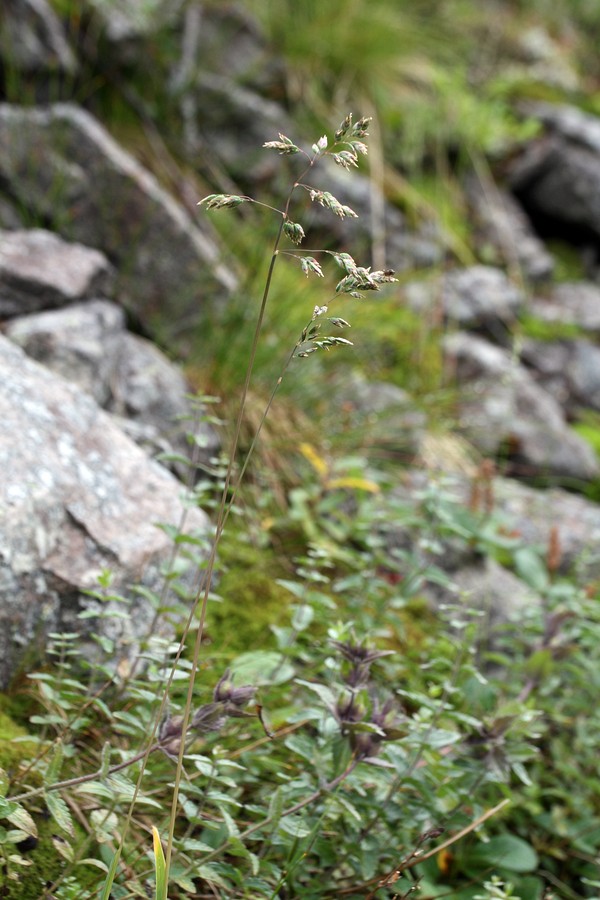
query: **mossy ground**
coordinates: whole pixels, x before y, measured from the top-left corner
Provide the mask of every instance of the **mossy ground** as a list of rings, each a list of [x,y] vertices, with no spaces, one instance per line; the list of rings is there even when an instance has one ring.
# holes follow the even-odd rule
[[[35,809],[31,809],[38,832],[37,838],[16,847],[17,851],[26,863],[22,865],[0,859],[0,900],[39,900],[45,886],[57,877],[60,873],[65,861],[56,850],[53,839],[59,831],[46,812],[42,801],[36,814]],[[23,740],[27,735],[26,729],[17,723],[6,713],[0,710],[0,769],[4,770],[10,779],[15,776],[21,764],[27,765],[35,755],[36,743]],[[9,698],[2,694],[0,705],[10,705]],[[15,855],[11,846],[11,856]]]
[[[284,574],[280,563],[271,551],[241,543],[234,544],[228,539],[224,539],[221,546],[222,571],[216,590],[220,600],[211,605],[207,636],[220,653],[233,653],[273,647],[275,643],[270,625],[284,625],[289,617],[290,594],[275,581]]]

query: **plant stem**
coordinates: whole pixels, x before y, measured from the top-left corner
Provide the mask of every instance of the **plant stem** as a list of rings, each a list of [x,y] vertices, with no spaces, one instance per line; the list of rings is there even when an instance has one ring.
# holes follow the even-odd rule
[[[151,753],[161,748],[161,743],[155,742],[148,748],[141,751],[132,757],[122,762],[111,767],[105,772],[101,769],[95,772],[58,782],[48,786],[44,786],[16,795],[5,798],[11,802],[20,802],[35,796],[53,791],[65,789],[109,776],[129,767],[139,761]]]
[[[201,645],[203,636],[210,588],[216,560],[216,554],[230,507],[227,502],[243,420],[245,408],[270,291],[275,266],[279,252],[279,247],[293,194],[299,184],[299,180],[295,180],[289,191],[282,216],[274,242],[270,261],[257,318],[233,436],[223,490],[218,512],[215,534],[203,581],[194,600],[193,609],[180,642],[182,650],[192,620],[192,616],[200,606],[200,616],[194,645],[192,664],[183,715],[182,734],[186,734],[191,716],[195,678],[199,665]],[[166,851],[166,870],[168,882],[180,785],[183,771],[184,742],[182,741],[177,761]],[[312,158],[301,176],[302,178],[315,162]],[[250,455],[247,453],[242,472],[245,472]],[[237,488],[241,481],[238,477]],[[264,422],[264,416],[260,424]]]
[[[288,808],[281,813],[281,818],[294,814],[317,800],[325,794],[329,793],[336,789],[354,770],[360,761],[354,757],[344,771],[330,782],[322,786],[307,797]],[[238,840],[242,840],[259,830],[269,825],[273,820],[273,816],[268,816],[267,818],[258,823],[249,827],[238,836]],[[228,846],[230,840],[226,840],[218,847],[202,859],[202,865],[206,864],[219,856]]]

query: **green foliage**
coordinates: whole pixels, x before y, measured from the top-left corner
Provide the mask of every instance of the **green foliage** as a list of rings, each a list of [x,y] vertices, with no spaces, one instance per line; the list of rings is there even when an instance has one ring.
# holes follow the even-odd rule
[[[593,880],[592,860],[600,842],[600,793],[596,778],[597,716],[591,716],[598,690],[600,627],[597,599],[547,571],[541,557],[514,538],[506,539],[504,521],[468,510],[455,501],[450,484],[423,493],[420,504],[397,501],[383,489],[364,490],[380,477],[362,467],[361,477],[330,472],[306,449],[305,493],[314,493],[314,478],[343,487],[318,493],[311,506],[310,553],[296,562],[296,574],[282,578],[268,565],[264,578],[283,601],[272,644],[264,627],[219,681],[221,644],[211,644],[198,689],[175,839],[170,894],[174,899],[209,888],[231,897],[270,897],[284,888],[291,896],[340,896],[346,889],[360,896],[385,879],[407,892],[411,885],[408,868],[432,896],[541,899],[545,870],[577,892],[577,878]],[[45,712],[34,712],[18,771],[12,766],[10,794],[35,792],[15,805],[35,815],[43,800],[36,791],[43,780],[51,816],[43,866],[56,898],[90,897],[91,859],[106,871],[112,857],[111,843],[134,789],[136,765],[110,774],[115,765],[134,756],[150,725],[163,679],[166,644],[154,641],[144,653],[146,669],[130,679],[116,678],[98,694],[110,656],[91,663],[68,651],[73,641],[57,636],[59,668],[33,680]],[[432,617],[417,602],[425,585],[450,581],[435,562],[457,538],[486,554],[501,546],[521,576],[544,595],[544,606],[528,611],[518,630],[501,630],[488,651],[479,620],[462,601]],[[178,725],[184,699],[176,680],[157,737],[165,749],[152,751],[138,804],[164,834],[174,751],[181,737]],[[123,850],[127,871],[119,867],[113,895],[144,896],[148,869],[148,831],[138,826],[131,828]],[[446,838],[467,829],[503,798],[511,799],[509,810],[440,855],[435,852],[421,864],[415,848],[427,854]],[[412,536],[406,546],[430,548],[429,553],[391,548],[387,536],[400,526]],[[254,558],[233,532],[228,540],[227,563]],[[48,792],[58,779],[83,774],[82,783]],[[74,827],[73,809],[92,839]],[[571,855],[568,877],[565,854],[576,847],[578,863]],[[35,851],[23,851],[24,860],[33,861]],[[288,515],[298,521],[293,502]]]
[[[170,605],[151,595],[157,622],[173,611],[189,613],[195,644],[173,665],[178,646],[149,633],[138,657],[114,671],[119,644],[99,637],[96,656],[84,656],[73,634],[53,636],[54,663],[30,677],[31,704],[19,725],[0,717],[0,858],[9,900],[48,893],[59,900],[104,897],[165,897],[180,898],[210,893],[233,898],[409,896],[416,882],[425,894],[477,900],[542,900],[550,883],[569,897],[593,897],[600,840],[600,789],[597,772],[600,619],[596,586],[559,578],[537,548],[528,547],[491,508],[483,511],[457,503],[451,485],[435,482],[413,501],[398,500],[383,473],[358,453],[336,456],[344,411],[335,411],[313,447],[293,421],[277,457],[260,411],[219,481],[228,515],[233,466],[247,463],[257,432],[266,433],[277,478],[285,455],[292,474],[277,485],[257,466],[220,544],[219,577],[206,587],[207,607],[180,591]],[[495,154],[533,134],[532,124],[517,117],[511,102],[532,86],[481,72],[478,37],[489,32],[471,4],[345,0],[296,4],[287,2],[257,4],[272,45],[284,54],[288,96],[309,101],[311,119],[357,96],[374,112],[391,160],[416,176],[411,191],[397,198],[413,212],[434,207],[456,250],[469,239],[455,166],[470,155]],[[247,274],[238,298],[211,326],[215,340],[206,366],[230,394],[245,381],[248,354],[256,360],[260,395],[292,366],[310,368],[283,390],[317,420],[332,372],[329,350],[340,345],[375,378],[382,377],[422,394],[437,393],[442,380],[439,333],[399,305],[397,294],[380,301],[378,290],[395,279],[387,270],[373,271],[337,248],[301,250],[305,234],[296,205],[280,208],[220,189],[204,199],[204,210],[243,215],[229,244],[235,254],[241,246]],[[473,561],[491,557],[510,567],[542,600],[491,634],[443,567],[444,555],[457,549]],[[331,193],[302,182],[324,155],[346,171],[359,163],[368,120],[344,119],[333,138],[320,137],[308,152],[284,134],[264,146],[285,156],[298,179],[295,195],[344,220],[355,212]],[[165,127],[174,118],[161,83],[174,44],[156,42],[150,54],[155,97],[148,114]],[[114,84],[95,97],[97,108],[111,108],[123,131],[131,124],[129,103],[114,107]],[[259,295],[266,285],[260,345],[249,335],[255,311],[246,298]],[[269,271],[259,260],[274,217],[282,225]],[[433,609],[429,597],[433,585],[449,591],[455,602]],[[178,756],[185,766],[175,814],[170,814]],[[150,851],[150,822],[155,836],[174,832],[165,860],[160,842]],[[523,319],[523,333],[542,336],[541,323]],[[59,0],[62,14],[76,16],[70,0]],[[351,343],[346,315],[361,337]],[[585,24],[588,10],[581,0],[576,13]],[[377,314],[363,300],[378,294]],[[231,236],[231,220],[216,227]],[[140,88],[147,71],[132,78]],[[276,256],[278,280],[270,286]],[[175,537],[180,554],[186,536]],[[274,430],[284,432],[284,413]],[[472,31],[461,26],[472,15]]]

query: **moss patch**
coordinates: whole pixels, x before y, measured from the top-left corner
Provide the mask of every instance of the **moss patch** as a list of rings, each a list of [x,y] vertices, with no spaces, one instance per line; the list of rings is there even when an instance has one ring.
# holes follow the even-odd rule
[[[576,324],[559,322],[547,322],[528,314],[521,316],[520,323],[521,331],[524,336],[537,340],[544,341],[550,341],[568,339],[575,339],[586,335],[586,331]]]
[[[222,601],[211,604],[208,619],[207,635],[219,651],[236,652],[272,647],[276,644],[269,626],[284,624],[288,618],[288,610],[291,598],[290,593],[276,583],[277,578],[282,577],[283,573],[275,555],[269,549],[257,548],[230,539],[223,539],[221,547],[223,570],[216,590]]]

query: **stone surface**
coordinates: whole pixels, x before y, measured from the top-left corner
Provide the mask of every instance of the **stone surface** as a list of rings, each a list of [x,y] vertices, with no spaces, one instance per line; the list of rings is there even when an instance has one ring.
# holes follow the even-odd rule
[[[113,289],[114,273],[106,257],[100,252],[77,243],[69,243],[51,232],[40,229],[0,231],[0,317],[8,317],[59,306],[99,294],[110,295]]]
[[[23,226],[22,218],[15,204],[9,198],[0,193],[0,229],[15,230],[21,229]]]
[[[408,393],[392,383],[367,381],[360,373],[344,373],[339,383],[330,388],[330,416],[343,423],[345,431],[358,434],[363,448],[368,452],[409,460],[419,452],[426,425],[426,416],[418,408]]]
[[[529,372],[507,352],[474,335],[460,332],[445,338],[444,348],[448,364],[461,388],[458,404],[458,425],[470,440],[486,455],[495,455],[501,452],[507,459],[511,473],[526,476],[556,476],[578,483],[598,476],[600,468],[592,448],[568,427],[562,409],[554,398],[536,383]]]
[[[586,339],[549,342],[526,341],[522,349],[521,358],[533,371],[537,382],[554,396],[569,415],[573,415],[582,408],[600,409],[600,348]]]
[[[383,539],[387,550],[407,552],[419,571],[418,596],[424,597],[435,607],[445,604],[476,612],[482,638],[489,640],[497,626],[517,622],[540,604],[540,599],[522,580],[489,556],[484,556],[478,548],[477,528],[487,529],[489,538],[495,529],[488,522],[489,511],[484,513],[478,527],[477,516],[468,508],[474,479],[460,475],[432,474],[420,468],[406,470],[399,484],[391,492],[391,505],[381,517],[385,524]],[[513,527],[511,517],[494,508],[496,527],[504,529],[505,534]],[[420,524],[415,528],[415,521],[422,523],[425,516],[431,526],[424,535]],[[470,531],[474,539],[467,539]]]
[[[31,213],[50,221],[62,236],[102,250],[119,271],[118,290],[120,300],[146,320],[160,313],[171,328],[184,327],[183,319],[202,317],[202,305],[224,295],[236,285],[236,277],[220,263],[219,249],[203,217],[203,232],[184,210],[132,156],[122,149],[90,114],[72,104],[58,104],[43,108],[22,108],[0,103],[0,177],[14,198]]]
[[[582,496],[557,488],[537,490],[512,479],[495,478],[493,484],[495,508],[505,519],[508,527],[516,532],[522,540],[528,544],[539,548],[544,558],[549,545],[551,530],[556,530],[560,548],[559,572],[577,577],[577,584],[583,585],[600,577],[600,505]]]
[[[195,421],[188,397],[189,387],[180,368],[173,363],[151,342],[126,331],[124,311],[107,300],[94,300],[69,306],[65,309],[16,318],[6,324],[4,333],[31,356],[66,379],[75,383],[101,406],[120,418],[120,425],[151,454],[176,452],[189,457],[188,431],[193,431],[203,448],[198,448],[198,461],[206,462],[219,448],[218,437],[208,425]],[[176,470],[184,477],[189,473],[182,463]]]
[[[556,532],[560,549],[558,572],[575,578],[578,585],[583,586],[600,577],[600,504],[561,488],[535,489],[513,478],[494,477],[491,482],[491,507],[487,514],[491,514],[505,535],[509,535],[523,544],[538,550],[542,558],[546,558],[552,531]],[[473,489],[473,479],[452,475],[452,490],[456,504],[468,505]],[[402,494],[405,501],[422,492],[429,477],[422,472],[411,472]],[[455,562],[450,571],[460,568]],[[465,559],[459,561],[462,566]]]
[[[86,394],[30,359],[6,338],[0,336],[0,414],[3,424],[0,434],[0,465],[4,474],[1,487],[0,524],[0,682],[4,688],[25,658],[30,666],[43,647],[48,631],[92,629],[115,640],[115,664],[127,657],[152,620],[154,612],[145,599],[135,598],[132,614],[120,619],[100,617],[83,622],[76,617],[86,607],[99,611],[99,603],[81,594],[84,590],[97,588],[97,579],[106,568],[113,572],[111,592],[128,592],[130,584],[141,583],[155,591],[162,586],[158,566],[167,559],[172,544],[157,522],[177,525],[182,519],[181,485],[163,468],[149,459]],[[208,519],[198,510],[187,510],[186,531],[206,533]]]
[[[231,76],[203,70],[197,77],[194,86],[194,97],[197,109],[201,111],[198,132],[202,147],[225,168],[229,175],[247,186],[281,175],[281,161],[276,152],[262,147],[263,143],[276,139],[280,131],[295,139],[287,112],[277,103],[264,97],[258,92],[237,83]]]
[[[513,322],[524,301],[523,294],[507,277],[501,270],[488,266],[478,265],[448,273],[438,279],[408,283],[405,288],[405,294],[408,305],[417,313],[444,319],[463,328],[483,330],[502,344],[507,338],[507,325]]]
[[[511,184],[532,214],[547,217],[566,226],[576,226],[593,241],[600,235],[600,118],[589,115],[573,107],[544,104],[533,104],[527,107],[527,112],[539,118],[547,126],[547,133],[527,147],[522,156],[517,158],[512,165],[510,177]]]
[[[73,75],[77,68],[76,59],[69,45],[60,20],[47,0],[2,0],[2,8],[0,12],[0,56],[12,67],[21,72],[62,71]]]
[[[534,297],[529,306],[530,313],[545,322],[577,326],[583,330],[595,333],[600,333],[600,285],[590,282],[564,282],[553,285],[546,290],[543,295]]]
[[[91,300],[84,303],[74,304],[63,309],[18,317],[6,323],[4,330],[6,335],[30,356],[67,380],[75,383],[105,409],[110,405],[122,353],[122,343],[125,326],[125,314],[117,305],[106,300]]]
[[[513,620],[533,602],[536,606],[540,599],[519,579],[487,557],[481,557],[477,551],[477,542],[454,537],[447,523],[454,521],[464,525],[463,513],[467,513],[474,522],[479,518],[481,528],[500,535],[502,539],[537,551],[542,560],[546,559],[551,539],[558,539],[558,573],[572,578],[581,588],[600,578],[600,505],[582,496],[559,488],[535,489],[513,478],[492,477],[489,483],[489,502],[473,510],[473,493],[476,476],[432,474],[421,469],[406,469],[399,485],[392,490],[395,514],[383,516],[386,524],[385,543],[388,548],[401,548],[420,558],[424,569],[435,565],[444,572],[454,587],[430,585],[425,594],[436,601],[453,602],[463,592],[467,606],[485,610],[488,600],[493,599],[493,622]],[[439,531],[426,542],[416,542],[410,524],[417,513],[422,519],[424,503],[433,523],[438,522]]]
[[[126,42],[137,41],[154,33],[166,25],[172,25],[178,17],[184,4],[184,0],[121,0],[117,3],[113,0],[84,0],[84,4],[93,11],[100,21],[106,37],[112,42],[118,44]]]
[[[191,433],[195,436],[194,455],[195,461],[206,463],[217,454],[221,443],[214,429],[199,417],[188,397],[190,389],[180,368],[170,361],[161,350],[149,341],[126,331],[122,337],[120,359],[114,377],[111,401],[108,406],[111,412],[124,418],[135,427],[131,431],[126,424],[126,430],[151,453],[177,453],[189,458],[191,451],[187,436]],[[172,466],[185,480],[189,474],[186,464],[176,464]]]
[[[541,598],[518,577],[492,558],[488,557],[452,572],[450,585],[428,583],[423,594],[437,605],[442,604],[455,604],[459,602],[465,611],[472,610],[479,614],[477,620],[480,633],[488,641],[493,640],[495,628],[511,623],[516,626],[523,618],[541,607]]]
[[[475,176],[466,181],[466,193],[474,215],[478,242],[482,251],[489,255],[490,247],[495,256],[494,262],[523,273],[531,281],[543,280],[550,276],[554,267],[554,260],[534,231],[530,221],[522,208],[512,195],[498,187],[492,179],[481,180]]]

